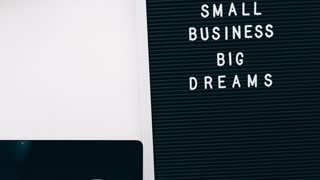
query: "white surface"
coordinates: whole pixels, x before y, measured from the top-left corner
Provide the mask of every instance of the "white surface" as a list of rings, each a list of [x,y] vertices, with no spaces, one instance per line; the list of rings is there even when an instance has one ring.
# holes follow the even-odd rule
[[[0,139],[8,140],[12,139],[79,140],[142,140],[144,144],[145,179],[153,180],[152,132],[147,43],[147,34],[145,0],[18,0],[0,0]]]
[[[138,67],[139,71],[139,75],[140,85],[139,83],[140,91],[139,89],[141,104],[140,108],[141,114],[140,112],[142,123],[142,141],[144,145],[144,180],[155,180],[154,173],[154,167],[153,144],[152,130],[151,99],[150,91],[149,58],[148,48],[147,25],[147,19],[146,0],[137,0],[136,7],[137,5],[137,35],[138,43],[137,58],[139,62],[139,66]]]
[[[0,115],[1,124],[0,129],[1,138],[9,139],[24,138],[43,138],[128,139],[140,139],[138,117],[138,78],[135,39],[135,17],[134,0],[122,1],[88,0],[84,1],[72,0],[57,0],[53,1],[35,0],[1,0],[0,11]],[[122,16],[116,16],[121,12]]]

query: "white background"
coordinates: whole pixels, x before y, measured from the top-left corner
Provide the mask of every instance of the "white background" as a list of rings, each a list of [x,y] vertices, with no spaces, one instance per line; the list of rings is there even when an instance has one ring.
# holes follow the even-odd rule
[[[145,1],[121,0],[0,0],[0,139],[7,140],[28,139],[91,140],[142,140],[148,157],[145,162],[148,166],[145,179],[153,179],[152,151],[151,118],[147,53]],[[136,12],[137,8],[141,12]]]

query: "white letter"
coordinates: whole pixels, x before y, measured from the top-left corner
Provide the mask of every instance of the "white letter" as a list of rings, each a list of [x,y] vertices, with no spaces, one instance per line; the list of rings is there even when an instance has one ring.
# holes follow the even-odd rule
[[[206,28],[200,28],[200,32],[201,38],[203,41],[207,41],[209,38],[209,31],[208,27],[204,27]],[[204,31],[205,29],[205,33]]]
[[[245,12],[246,8],[246,4],[244,1],[242,4],[242,16],[250,16],[250,13],[247,13]]]
[[[219,8],[218,10],[215,3],[213,6],[213,17],[217,17],[218,16],[223,17],[223,9],[222,4],[219,4]]]
[[[245,30],[244,29],[245,33],[244,31],[245,37],[247,39],[251,39],[252,37],[252,35],[248,35],[251,33],[251,29],[248,28],[252,28],[252,25],[246,25],[244,26]]]
[[[234,26],[232,26],[233,39],[236,39],[236,37],[239,39],[241,39],[241,26],[239,25],[238,27]]]
[[[243,57],[244,59],[244,54],[242,52],[238,52],[236,56],[236,62],[238,66],[244,65],[243,64],[244,62]]]
[[[271,38],[273,37],[274,33],[272,29],[273,29],[273,25],[269,24],[266,26],[266,31],[269,33],[265,33],[266,37]]]
[[[205,83],[204,81],[205,85],[205,89],[209,89],[208,88],[209,85],[210,89],[213,89],[212,82],[213,81],[212,77],[208,76],[205,76],[204,79]]]
[[[217,66],[221,67],[225,65],[225,57],[224,53],[217,53]]]
[[[257,84],[257,74],[255,74],[253,79],[252,79],[250,74],[248,74],[248,88],[252,87],[256,87],[256,89],[258,85]]]
[[[229,39],[228,34],[228,26],[226,26],[225,29],[225,40],[228,40]]]
[[[228,17],[229,15],[230,17],[233,12],[234,16],[237,16],[237,14],[234,3],[232,2],[230,6]]]
[[[233,83],[232,88],[236,88],[235,87],[237,84],[238,88],[241,88],[241,86],[238,75],[235,75]]]
[[[270,88],[273,84],[273,82],[271,78],[272,78],[272,75],[270,74],[266,74],[265,76],[265,80],[264,84],[265,86]]]
[[[203,4],[201,8],[202,12],[201,11],[201,15],[203,18],[207,18],[209,15],[209,11],[208,10],[209,6],[207,4]]]
[[[232,66],[232,53],[230,51],[228,54],[229,64],[229,66]]]
[[[257,6],[257,2],[254,2],[254,15],[259,16],[263,14],[261,12],[257,12],[257,8],[258,10]]]
[[[220,38],[220,32],[219,34],[220,28],[218,27],[214,27],[213,29],[213,33],[212,38],[215,40],[219,40]]]
[[[197,29],[193,27],[190,27],[189,30],[189,41],[193,41],[197,40]]]
[[[257,25],[255,28],[256,31],[255,36],[255,37],[259,39],[263,37],[263,32],[262,31],[263,27],[261,25]]]
[[[222,84],[225,82],[224,79],[225,78],[227,77],[224,75],[220,75],[222,76],[218,76],[218,85],[219,89],[225,89],[226,87],[226,86]]]
[[[190,77],[189,80],[189,89],[192,91],[196,90],[198,85],[197,79],[194,77]],[[194,85],[193,83],[194,81]]]

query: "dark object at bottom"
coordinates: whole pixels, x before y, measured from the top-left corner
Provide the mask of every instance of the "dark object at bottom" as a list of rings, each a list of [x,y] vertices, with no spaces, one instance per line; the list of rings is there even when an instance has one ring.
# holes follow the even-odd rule
[[[0,141],[0,179],[7,180],[93,180],[138,180],[142,180],[142,144],[137,141]]]

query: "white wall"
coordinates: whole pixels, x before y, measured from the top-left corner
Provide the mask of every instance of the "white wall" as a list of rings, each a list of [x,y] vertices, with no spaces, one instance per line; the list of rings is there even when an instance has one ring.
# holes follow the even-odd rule
[[[145,141],[145,148],[148,158],[145,162],[148,166],[148,180],[153,178],[151,120],[147,51],[146,26],[145,12],[136,12],[136,7],[140,11],[145,11],[145,1],[121,0],[0,0],[0,139],[21,139],[26,140],[30,139],[89,140],[140,140]]]

